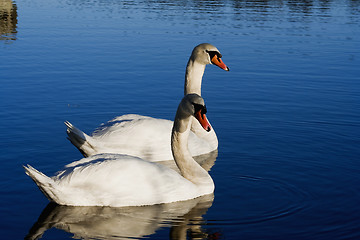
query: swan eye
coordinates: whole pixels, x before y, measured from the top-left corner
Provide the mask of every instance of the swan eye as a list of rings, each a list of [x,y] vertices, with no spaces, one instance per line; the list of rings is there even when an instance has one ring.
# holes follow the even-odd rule
[[[206,50],[206,51],[209,55],[211,60],[212,59],[213,59],[214,56],[217,56],[218,60],[220,58],[222,58],[222,57],[221,53],[220,53],[216,51],[210,51]]]
[[[199,112],[200,110],[201,112],[201,114],[206,114],[207,112],[206,106],[194,103],[193,104],[195,109],[195,113]]]
[[[204,106],[204,108],[202,110],[202,114],[206,114],[207,112],[206,106]]]

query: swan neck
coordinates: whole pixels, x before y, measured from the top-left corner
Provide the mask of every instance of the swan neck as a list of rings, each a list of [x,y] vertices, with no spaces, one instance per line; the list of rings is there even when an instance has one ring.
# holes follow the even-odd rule
[[[191,56],[187,65],[186,71],[185,80],[184,94],[186,95],[191,93],[195,93],[201,96],[201,92],[202,80],[206,65],[194,60]],[[218,140],[214,130],[213,129],[209,132],[205,131],[197,120],[192,121],[191,130],[200,138],[204,139],[209,145],[211,149],[215,150],[218,146]]]
[[[174,159],[183,177],[197,185],[201,187],[206,185],[206,189],[213,188],[213,183],[212,179],[208,173],[194,160],[190,153],[188,149],[188,138],[193,117],[192,116],[186,119],[181,119],[175,118],[174,125],[172,133],[171,142],[172,151]]]
[[[190,58],[188,62],[186,70],[185,81],[184,94],[186,95],[191,93],[195,93],[201,96],[201,91],[202,79],[205,69],[206,65],[200,63]]]

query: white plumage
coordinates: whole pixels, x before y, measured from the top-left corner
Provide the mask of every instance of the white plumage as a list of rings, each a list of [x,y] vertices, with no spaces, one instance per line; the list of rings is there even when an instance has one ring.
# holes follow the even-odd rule
[[[214,189],[214,184],[210,176],[191,156],[187,148],[191,124],[195,115],[206,131],[210,129],[203,110],[205,106],[202,98],[196,94],[189,94],[184,97],[180,104],[176,115],[172,132],[171,149],[176,163],[179,168],[181,175],[168,167],[132,156],[117,154],[98,154],[67,165],[65,169],[53,177],[49,177],[28,165],[24,167],[27,175],[31,177],[48,199],[61,205],[82,206],[111,206],[115,207],[148,205],[173,202],[186,200],[212,193]]]
[[[84,133],[69,122],[65,122],[69,139],[79,150],[85,157],[101,153],[116,153],[136,156],[149,161],[160,161],[173,159],[170,147],[170,142],[171,130],[173,122],[169,120],[159,119],[133,114],[117,117],[102,125],[91,134],[91,136]],[[227,66],[222,62],[220,53],[218,49],[212,45],[204,43],[195,47],[189,59],[186,70],[185,83],[184,89],[185,94],[195,93],[201,96],[201,88],[202,78],[207,64],[214,64],[225,70],[229,70]],[[192,156],[196,156],[208,153],[217,149],[218,145],[218,141],[215,131],[204,132],[198,122],[194,121],[191,127],[192,132],[189,137],[189,149]]]

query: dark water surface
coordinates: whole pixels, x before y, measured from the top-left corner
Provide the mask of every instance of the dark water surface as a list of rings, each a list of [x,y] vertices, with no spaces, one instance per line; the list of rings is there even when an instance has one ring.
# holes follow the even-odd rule
[[[192,1],[53,0],[0,0],[0,147],[1,153],[0,186],[0,239],[22,239],[27,235],[31,240],[42,235],[42,239],[121,239],[125,238],[182,239],[360,239],[360,0],[346,0]],[[209,65],[204,76],[202,92],[208,106],[208,114],[219,138],[218,157],[210,172],[216,184],[215,195],[186,202],[135,208],[82,208],[47,205],[48,201],[24,173],[22,165],[28,163],[47,174],[51,175],[68,163],[81,158],[81,154],[67,141],[63,121],[68,120],[89,133],[101,123],[121,114],[135,113],[162,118],[173,119],[177,105],[182,96],[185,66],[193,46],[203,42],[210,42],[219,48],[231,72],[226,72]]]

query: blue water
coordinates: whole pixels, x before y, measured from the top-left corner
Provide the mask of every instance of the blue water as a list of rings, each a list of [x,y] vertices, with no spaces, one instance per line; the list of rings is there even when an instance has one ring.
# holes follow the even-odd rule
[[[0,148],[1,152],[0,185],[0,239],[40,238],[45,239],[120,239],[127,238],[176,239],[360,239],[360,233],[360,44],[360,1],[353,0],[209,1],[186,1],[46,0],[0,0],[0,41]],[[207,104],[208,116],[219,138],[218,157],[210,172],[216,186],[213,199],[201,199],[178,205],[161,205],[138,208],[74,208],[51,205],[21,168],[23,164],[30,164],[47,174],[52,175],[66,164],[83,157],[66,138],[64,121],[68,120],[90,133],[101,123],[121,114],[135,113],[173,120],[177,105],[183,94],[185,66],[193,47],[202,42],[210,42],[219,48],[230,73],[208,65],[203,81],[202,94]]]

